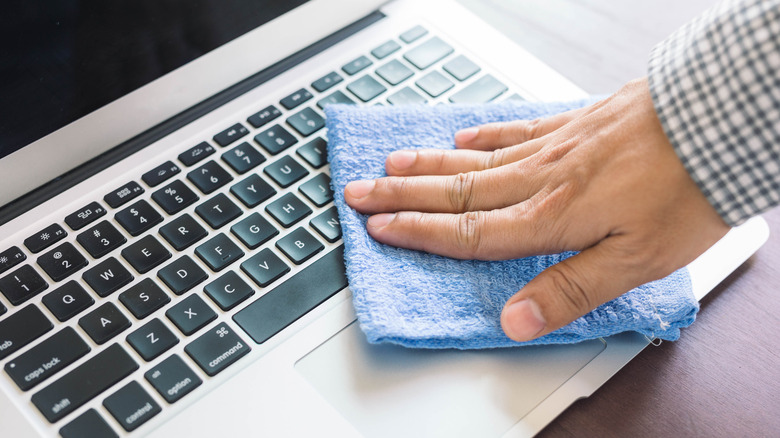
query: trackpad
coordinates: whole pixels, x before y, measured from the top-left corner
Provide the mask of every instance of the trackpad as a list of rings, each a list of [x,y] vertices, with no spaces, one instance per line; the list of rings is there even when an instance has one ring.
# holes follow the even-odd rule
[[[500,436],[605,348],[604,341],[594,340],[573,345],[531,347],[474,351],[440,350],[414,350],[391,345],[369,345],[357,324],[353,323],[297,362],[295,367],[333,406],[363,434],[369,436]]]

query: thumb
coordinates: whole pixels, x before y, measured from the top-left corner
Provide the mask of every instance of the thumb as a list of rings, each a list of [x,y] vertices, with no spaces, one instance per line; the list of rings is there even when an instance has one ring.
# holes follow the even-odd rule
[[[547,334],[567,324],[604,303],[639,285],[637,270],[630,268],[624,256],[619,256],[613,247],[612,238],[607,238],[598,244],[548,268],[532,280],[506,303],[501,316],[501,325],[507,336],[516,341],[527,341]]]

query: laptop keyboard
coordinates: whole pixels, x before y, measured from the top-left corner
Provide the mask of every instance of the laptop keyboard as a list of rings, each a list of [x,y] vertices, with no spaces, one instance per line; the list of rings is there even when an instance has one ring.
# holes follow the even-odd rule
[[[323,108],[329,104],[422,104],[434,99],[453,102],[486,102],[507,95],[507,87],[464,55],[419,25],[304,86],[224,129],[192,147],[184,146],[176,161],[153,163],[133,181],[118,181],[114,190],[48,225],[22,242],[0,252],[0,290],[8,305],[0,301],[0,339],[0,355],[6,374],[49,422],[57,425],[62,436],[85,436],[101,431],[110,436],[137,428],[249,353],[253,345],[264,343],[344,287],[343,246],[327,168]],[[95,398],[99,403],[75,416],[70,415]],[[138,377],[119,387],[118,383],[134,373]],[[184,353],[169,353],[180,342]]]

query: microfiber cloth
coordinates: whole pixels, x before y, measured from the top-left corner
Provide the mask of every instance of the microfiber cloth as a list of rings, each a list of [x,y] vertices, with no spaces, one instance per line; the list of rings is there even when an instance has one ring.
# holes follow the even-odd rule
[[[505,336],[500,325],[500,315],[505,302],[544,269],[574,254],[568,253],[530,257],[506,261],[458,260],[422,252],[397,248],[378,243],[366,231],[367,216],[358,213],[345,203],[343,192],[348,181],[385,177],[384,162],[390,152],[402,149],[431,148],[454,148],[453,134],[460,129],[492,122],[543,117],[591,103],[591,99],[574,102],[550,103],[507,102],[480,105],[386,106],[363,107],[344,105],[326,106],[328,137],[328,155],[333,188],[344,239],[346,270],[359,324],[371,343],[390,342],[408,347],[474,349],[524,345],[573,343],[629,331],[637,331],[651,338],[674,340],[679,339],[680,329],[693,323],[699,306],[692,292],[689,274],[685,268],[668,277],[639,287],[601,306],[557,331],[528,342],[518,343]]]

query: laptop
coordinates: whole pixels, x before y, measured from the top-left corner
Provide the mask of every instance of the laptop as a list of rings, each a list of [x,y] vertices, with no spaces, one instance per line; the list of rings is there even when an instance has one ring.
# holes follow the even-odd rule
[[[248,2],[215,0],[191,3],[153,2],[85,6],[69,3],[40,8],[22,1],[5,15],[4,29],[16,38],[3,38],[0,134],[0,393],[0,422],[5,436],[66,436],[533,436],[577,399],[591,394],[653,340],[632,332],[577,344],[482,351],[428,351],[367,344],[355,322],[343,266],[341,236],[329,186],[323,109],[329,103],[398,105],[416,103],[567,100],[585,96],[583,91],[452,1],[315,0]],[[689,266],[695,294],[700,299],[761,246],[768,236],[767,224],[758,217],[733,230]]]

